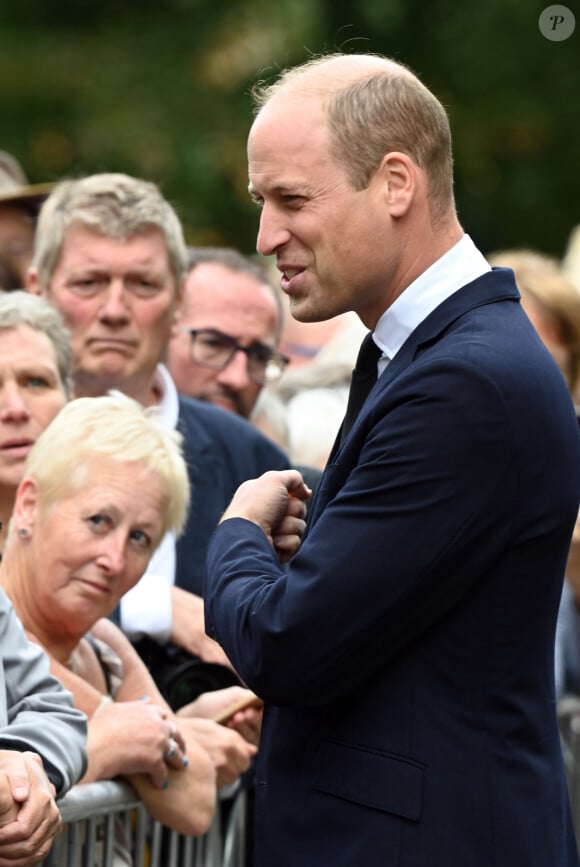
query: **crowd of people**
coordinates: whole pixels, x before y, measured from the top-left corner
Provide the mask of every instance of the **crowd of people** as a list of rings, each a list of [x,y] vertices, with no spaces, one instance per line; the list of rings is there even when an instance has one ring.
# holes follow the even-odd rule
[[[4,638],[1,655],[0,860],[28,867],[45,857],[61,824],[56,800],[77,783],[121,777],[130,781],[152,817],[186,835],[202,835],[237,786],[247,785],[256,837],[247,865],[284,867],[400,863],[571,867],[578,864],[556,717],[557,700],[580,691],[580,283],[576,231],[562,260],[529,248],[480,252],[459,223],[454,203],[450,130],[443,106],[409,69],[384,57],[338,54],[284,72],[272,87],[255,90],[256,110],[248,141],[250,192],[260,209],[256,256],[225,248],[188,246],[176,211],[153,181],[111,171],[32,186],[14,156],[0,151],[0,615]],[[118,857],[132,863],[119,828]]]

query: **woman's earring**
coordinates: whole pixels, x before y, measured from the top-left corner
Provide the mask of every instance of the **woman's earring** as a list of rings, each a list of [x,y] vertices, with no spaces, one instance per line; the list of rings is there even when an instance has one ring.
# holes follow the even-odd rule
[[[24,527],[18,529],[18,533],[19,537],[23,538],[27,538],[29,534],[29,531]]]

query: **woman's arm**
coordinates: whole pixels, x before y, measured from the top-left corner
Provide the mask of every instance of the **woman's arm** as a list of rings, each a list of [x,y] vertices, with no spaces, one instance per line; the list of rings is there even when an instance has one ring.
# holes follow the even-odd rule
[[[107,618],[102,618],[96,622],[91,631],[92,635],[103,642],[117,654],[123,666],[123,676],[122,681],[115,695],[115,701],[130,701],[140,699],[146,696],[156,703],[165,706],[171,714],[171,711],[158,689],[148,669],[129,640],[119,627]]]
[[[145,805],[151,816],[167,826],[183,834],[197,836],[204,834],[208,829],[212,820],[216,803],[216,771],[209,753],[199,744],[197,739],[185,733],[185,739],[189,764],[182,770],[176,771],[169,768],[168,785],[165,789],[154,788],[149,777],[142,774],[130,775],[128,779]]]
[[[90,718],[88,743],[89,769],[84,782],[122,775],[131,783],[152,817],[183,834],[198,835],[205,833],[211,822],[216,800],[216,774],[210,754],[187,731],[183,732],[187,754],[187,764],[177,769],[168,765],[164,759],[167,742],[167,734],[159,713],[160,707],[148,701],[112,702]]]
[[[111,621],[98,621],[92,634],[106,643],[121,659],[124,674],[112,702],[104,692],[105,686],[93,664],[97,659],[93,648],[85,642],[79,655],[80,674],[51,659],[53,672],[73,694],[74,703],[89,715],[87,748],[89,761],[82,783],[123,776],[132,784],[152,817],[182,833],[190,835],[204,834],[211,822],[216,800],[216,773],[210,756],[193,737],[178,736],[180,744],[187,749],[187,765],[182,765],[183,754],[180,750],[169,767],[164,758],[169,738],[177,721],[159,693],[143,662],[122,632]]]
[[[189,756],[190,744],[194,743],[202,747],[211,758],[216,772],[218,787],[231,784],[248,768],[252,758],[255,754],[262,714],[255,709],[242,713],[237,725],[230,728],[240,728],[241,735],[236,731],[230,731],[209,719],[192,718],[192,712],[171,717],[178,726],[180,733],[186,736]],[[148,670],[125,635],[112,621],[104,619],[97,622],[92,631],[94,636],[106,642],[119,656],[123,663],[124,671],[123,683],[117,694],[118,699],[122,694],[124,702],[147,695],[156,703],[161,703],[171,712],[161,696]],[[209,693],[206,708],[220,709],[248,691],[235,687],[218,692],[223,694],[214,701]],[[203,701],[197,705],[203,711]],[[243,735],[249,735],[246,740]]]
[[[80,676],[76,674],[64,665],[50,656],[50,668],[53,675],[72,693],[73,697],[74,706],[85,713],[90,718],[98,710],[101,705],[107,702],[108,698],[103,691]]]

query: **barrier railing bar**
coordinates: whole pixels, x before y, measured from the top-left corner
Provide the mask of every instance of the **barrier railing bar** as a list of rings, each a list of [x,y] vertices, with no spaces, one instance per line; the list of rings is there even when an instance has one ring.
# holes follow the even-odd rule
[[[213,822],[205,835],[197,838],[184,836],[165,827],[151,818],[130,785],[123,781],[113,780],[74,786],[58,803],[64,823],[63,829],[41,867],[115,867],[125,842],[134,867],[245,867],[245,826],[246,818],[245,795],[241,790],[235,797],[226,826],[222,829],[221,812],[218,804]]]

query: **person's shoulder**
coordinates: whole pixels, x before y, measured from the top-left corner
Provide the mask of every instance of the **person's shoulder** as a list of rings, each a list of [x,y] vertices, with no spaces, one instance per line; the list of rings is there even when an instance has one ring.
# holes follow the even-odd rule
[[[194,428],[201,435],[220,441],[228,449],[258,452],[268,457],[273,464],[272,468],[288,467],[290,463],[288,456],[273,442],[247,420],[236,414],[207,403],[179,395],[179,424],[186,436],[189,430],[194,436]]]
[[[237,414],[215,406],[211,404],[181,395],[179,395],[179,413],[180,421],[201,425],[205,429],[229,435],[237,435],[244,440],[266,440],[265,436],[254,426]]]

